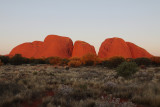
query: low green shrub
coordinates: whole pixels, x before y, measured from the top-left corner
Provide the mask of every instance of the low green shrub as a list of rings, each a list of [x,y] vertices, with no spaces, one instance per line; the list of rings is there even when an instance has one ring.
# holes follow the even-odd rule
[[[138,66],[144,65],[147,66],[151,65],[151,60],[148,58],[137,58],[134,60]]]
[[[59,65],[60,64],[62,59],[58,57],[53,57],[49,58],[49,63],[52,65]]]
[[[26,59],[27,58],[22,57],[21,54],[17,54],[11,58],[10,59],[10,64],[15,65],[19,65],[27,63],[26,62],[25,58]]]
[[[98,64],[98,57],[94,54],[87,54],[83,56],[81,60],[83,64],[83,65],[87,66],[91,66],[96,65],[97,62]]]
[[[101,64],[102,66],[107,67],[109,66],[109,61],[107,60],[103,60]]]
[[[31,58],[33,59],[29,59],[29,63],[32,64],[45,64],[46,63],[45,59],[37,59]]]
[[[130,77],[130,76],[138,71],[138,67],[136,63],[134,62],[124,62],[118,66],[116,70],[117,71],[117,75],[124,77]]]
[[[134,62],[134,59],[132,58],[126,58],[126,61],[129,62]]]
[[[113,57],[107,60],[104,60],[102,63],[103,66],[110,68],[115,68],[119,66],[117,65],[119,65],[126,60],[122,57],[120,57],[116,56],[118,57]]]
[[[62,59],[61,58],[60,65],[63,66],[68,65],[69,61],[69,59],[64,59],[66,58]]]
[[[2,61],[4,64],[8,64],[9,62],[9,57],[7,56],[0,56],[1,63]]]

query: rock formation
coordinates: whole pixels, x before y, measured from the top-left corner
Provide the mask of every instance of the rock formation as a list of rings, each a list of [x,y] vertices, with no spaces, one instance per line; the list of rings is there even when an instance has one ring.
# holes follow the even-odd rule
[[[96,52],[94,46],[91,45],[83,41],[76,41],[74,44],[73,52],[72,53],[72,57],[79,57],[79,58],[87,54],[95,54],[96,56]]]
[[[64,37],[56,35],[49,35],[45,38],[44,42],[40,41],[36,41],[29,43],[24,43],[13,48],[9,55],[9,56],[13,56],[16,54],[20,54],[24,57],[29,58],[42,58],[55,57],[55,56],[63,58],[77,57],[81,57],[87,54],[94,54],[96,55],[95,47],[83,41],[77,41],[74,43],[74,47],[73,48],[73,43],[71,39],[67,37]],[[110,58],[116,56],[121,56],[125,58],[134,58],[145,57],[149,58],[153,56],[144,49],[134,44],[129,42],[125,42],[123,39],[119,38],[108,38],[110,39],[106,39],[101,45],[98,55],[101,58]]]
[[[110,58],[116,56],[121,56],[125,58],[131,58],[132,56],[130,50],[128,46],[124,40],[120,38],[108,38],[110,39],[106,39],[102,44],[99,50],[98,56],[101,58]]]
[[[44,42],[37,41],[30,43],[24,43],[20,45],[19,45],[12,50],[9,55],[12,56],[16,54],[20,54],[24,57],[29,58],[41,58],[45,57],[45,58],[49,57],[53,57],[55,56],[63,58],[67,58],[71,57],[73,48],[73,43],[71,39],[67,37],[63,37],[55,35],[49,35],[45,38]]]
[[[98,56],[101,58],[110,58],[116,56],[120,56],[126,58],[134,58],[145,57],[149,58],[153,56],[144,49],[134,44],[129,42],[125,42],[123,39],[119,38],[108,38],[110,39],[106,39],[102,44],[99,50]]]
[[[9,55],[12,56],[14,56],[16,54],[20,54],[24,57],[29,58],[34,57],[37,52],[38,48],[36,47],[39,47],[39,44],[28,43],[25,43],[21,44],[16,47],[11,51]]]
[[[152,55],[144,49],[130,42],[126,42],[130,49],[132,56],[132,58],[138,58],[143,57],[150,58],[154,56]]]
[[[73,43],[71,39],[67,37],[65,37],[54,35],[50,35],[46,37],[44,41],[44,51],[43,51],[41,56],[49,57],[53,56],[57,56],[63,58],[67,58],[71,57],[73,48]]]

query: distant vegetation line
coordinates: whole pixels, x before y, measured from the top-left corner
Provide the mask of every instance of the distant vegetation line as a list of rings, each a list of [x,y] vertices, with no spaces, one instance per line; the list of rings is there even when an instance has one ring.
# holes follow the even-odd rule
[[[160,57],[156,57],[146,58],[145,57],[139,58],[134,58],[136,59],[130,58],[125,58],[117,56],[116,56],[106,59],[99,58],[97,55],[93,54],[87,54],[80,58],[77,57],[67,58],[54,57],[42,58],[37,59],[33,58],[26,58],[21,56],[23,55],[19,54],[17,54],[12,57],[6,56],[0,56],[0,61],[1,65],[11,64],[12,65],[30,64],[47,64],[63,66],[77,67],[82,66],[94,66],[96,65],[105,66],[109,68],[114,68],[116,67],[123,62],[134,62],[139,66],[160,66]]]

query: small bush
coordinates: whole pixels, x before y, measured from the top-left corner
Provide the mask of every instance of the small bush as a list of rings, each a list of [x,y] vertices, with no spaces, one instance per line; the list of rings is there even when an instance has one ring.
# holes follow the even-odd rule
[[[144,65],[140,65],[141,70],[142,69],[146,69],[146,66]]]
[[[115,68],[119,66],[117,65],[119,65],[126,60],[122,57],[113,57],[108,60],[103,61],[103,65],[109,68]]]
[[[3,64],[0,59],[0,66],[4,65]]]
[[[152,64],[152,65],[159,66],[160,66],[160,57],[153,57],[151,58]]]
[[[147,66],[151,65],[151,60],[148,58],[138,58],[134,60],[138,66],[144,65]]]
[[[82,63],[80,59],[78,58],[74,58],[70,59],[70,60],[68,64],[68,66],[73,67],[78,67],[82,65]]]
[[[32,64],[45,64],[45,62],[46,64],[45,59],[35,59],[33,58],[29,60],[29,63]]]
[[[2,61],[4,64],[8,64],[9,62],[9,57],[7,56],[0,56],[1,63]]]
[[[117,70],[117,74],[120,76],[126,77],[130,77],[130,76],[138,71],[138,67],[136,63],[134,62],[124,62],[118,66],[116,72]]]
[[[109,66],[109,60],[103,60],[102,62],[102,66],[107,67]]]
[[[10,64],[14,65],[18,65],[25,64],[25,58],[20,55],[21,54],[17,54],[10,59]]]
[[[68,65],[69,61],[69,59],[61,59],[60,64],[62,66]]]
[[[23,57],[24,63],[26,64],[30,64],[30,59],[28,58]]]
[[[132,58],[126,58],[126,61],[129,62],[134,62],[134,59]]]
[[[82,61],[83,65],[88,66],[96,65],[98,62],[98,57],[94,54],[86,54],[88,55],[84,55],[82,58]]]
[[[45,59],[45,63],[48,64],[50,64],[50,62],[49,62],[51,58],[52,57],[49,57]]]
[[[53,57],[49,58],[49,63],[52,65],[59,65],[60,64],[62,59],[58,57]]]

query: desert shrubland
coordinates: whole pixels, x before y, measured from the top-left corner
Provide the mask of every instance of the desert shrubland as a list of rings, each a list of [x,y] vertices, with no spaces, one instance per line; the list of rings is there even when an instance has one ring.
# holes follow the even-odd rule
[[[42,65],[20,65],[16,66],[12,65],[4,65],[0,67],[0,97],[1,103],[0,101],[0,106],[4,107],[9,105],[13,106],[21,106],[23,107],[28,105],[33,106],[36,101],[40,101],[37,106],[62,106],[66,107],[68,106],[73,107],[77,106],[82,107],[87,106],[100,107],[101,105],[106,106],[114,106],[118,104],[119,107],[123,106],[128,105],[128,107],[135,107],[135,105],[143,105],[143,107],[146,105],[153,107],[158,107],[159,103],[160,85],[159,86],[160,78],[160,67],[148,67],[144,70],[145,69],[139,69],[136,73],[131,73],[132,75],[129,79],[117,74],[116,70],[112,69],[109,69],[105,67],[97,66],[91,66],[71,67],[67,71],[66,68],[62,66],[57,66],[57,68],[51,65],[44,64]],[[129,62],[122,67],[127,66],[131,66],[127,70],[136,66],[134,66]],[[74,60],[80,60],[75,58]]]
[[[149,59],[150,58],[135,58],[137,59],[130,58],[126,58],[126,59],[122,57],[118,56],[113,57],[106,59],[100,59],[97,55],[93,54],[87,54],[80,58],[73,57],[68,59],[66,58],[55,57],[43,58],[35,59],[37,58],[26,58],[19,54],[17,54],[11,57],[5,56],[0,56],[0,58],[1,62],[5,65],[9,64],[14,65],[31,64],[31,65],[44,64],[49,64],[59,66],[65,66],[70,65],[72,67],[77,67],[82,65],[83,66],[99,66],[106,67],[110,69],[116,69],[121,63],[126,61],[127,62],[135,62],[140,68],[145,69],[146,67],[153,66],[160,66],[160,58],[158,57],[153,57]]]
[[[137,105],[156,107],[160,107],[160,84],[159,86],[160,78],[160,67],[154,63],[159,63],[159,58],[153,58],[149,59],[145,58],[131,59],[125,59],[121,57],[114,57],[106,60],[100,59],[95,55],[88,54],[81,58],[76,58],[64,59],[56,57],[49,58],[35,59],[34,58],[30,59],[25,58],[20,55],[16,55],[10,58],[8,57],[1,57],[1,63],[5,63],[0,68],[0,106],[4,107],[9,106],[15,107],[18,106],[22,107],[27,106],[50,106],[74,107],[76,106],[83,107],[87,106],[88,107],[114,106],[123,107],[123,106],[130,107],[134,107]]]

